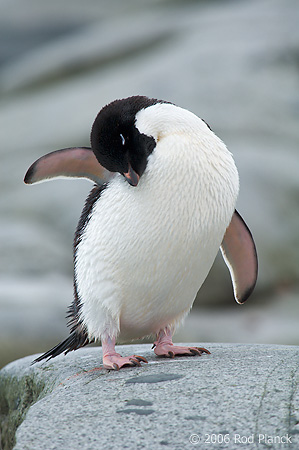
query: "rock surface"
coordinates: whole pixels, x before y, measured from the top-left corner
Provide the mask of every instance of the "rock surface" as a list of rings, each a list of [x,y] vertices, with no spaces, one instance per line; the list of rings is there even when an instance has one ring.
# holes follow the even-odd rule
[[[55,181],[30,187],[24,185],[23,178],[28,167],[35,159],[52,150],[73,145],[89,145],[90,126],[100,107],[111,100],[135,94],[164,98],[192,111],[205,119],[233,153],[240,173],[241,187],[238,207],[253,232],[259,255],[259,279],[249,306],[255,304],[257,309],[246,318],[246,341],[299,344],[299,332],[295,330],[298,307],[284,295],[280,295],[283,289],[298,288],[291,297],[298,299],[299,262],[298,221],[298,197],[299,97],[298,82],[299,52],[299,15],[298,0],[205,1],[179,0],[110,0],[71,0],[44,2],[33,0],[5,0],[1,2],[0,27],[0,138],[1,144],[0,249],[0,366],[24,355],[37,352],[52,345],[65,334],[65,312],[72,299],[72,238],[83,204],[91,185],[83,181]],[[199,294],[195,306],[223,306],[223,311],[214,311],[201,312],[202,325],[196,320],[186,325],[184,340],[225,340],[236,342],[245,336],[231,319],[235,315],[232,291],[227,269],[219,257]],[[249,310],[248,304],[240,309],[242,315]],[[260,313],[257,307],[266,305]]]
[[[159,449],[167,448],[176,450],[196,448],[205,449],[252,449],[256,448],[299,449],[299,397],[298,386],[299,348],[292,346],[205,344],[212,354],[200,357],[169,359],[158,359],[148,345],[119,346],[122,355],[141,354],[150,362],[139,368],[126,368],[117,372],[107,371],[99,365],[101,354],[99,348],[87,348],[42,364],[30,366],[33,356],[13,362],[0,371],[0,401],[2,449],[29,450],[72,449],[79,448],[83,450],[100,448]]]

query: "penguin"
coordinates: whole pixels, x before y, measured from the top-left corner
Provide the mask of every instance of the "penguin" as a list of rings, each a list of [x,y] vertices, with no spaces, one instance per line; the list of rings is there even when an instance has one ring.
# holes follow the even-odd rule
[[[42,157],[32,164],[25,176],[25,184],[31,184],[59,177],[85,178],[95,183],[86,201],[75,233],[74,244],[74,299],[68,311],[70,334],[66,339],[36,359],[34,363],[76,350],[90,343],[101,342],[104,368],[116,370],[128,366],[139,366],[147,360],[140,355],[122,356],[115,349],[116,343],[151,336],[155,337],[153,346],[155,354],[162,357],[197,356],[210,352],[204,348],[175,345],[172,341],[173,332],[189,313],[197,293],[208,274],[220,248],[231,275],[235,300],[240,304],[244,303],[253,291],[257,277],[257,252],[251,232],[235,208],[239,190],[239,176],[232,154],[206,123],[193,113],[170,102],[139,96],[112,101],[101,109],[92,125],[91,136],[91,147],[75,147],[58,150]]]

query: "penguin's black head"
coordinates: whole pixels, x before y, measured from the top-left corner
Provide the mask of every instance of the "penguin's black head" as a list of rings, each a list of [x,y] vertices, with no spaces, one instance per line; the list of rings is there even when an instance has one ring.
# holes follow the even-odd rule
[[[135,125],[136,115],[139,111],[143,109],[161,102],[155,99],[151,99],[144,96],[135,96],[124,99],[115,101],[103,107],[97,116],[92,127],[91,136],[91,147],[99,163],[111,172],[118,172],[124,175],[126,179],[131,185],[136,186],[146,167],[148,157],[155,148],[156,143],[153,137],[140,133]]]

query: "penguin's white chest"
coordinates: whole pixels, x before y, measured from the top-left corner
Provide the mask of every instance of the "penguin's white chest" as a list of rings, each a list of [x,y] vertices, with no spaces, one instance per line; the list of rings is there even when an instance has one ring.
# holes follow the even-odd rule
[[[219,166],[216,159],[211,165],[206,154],[199,152],[196,144],[185,143],[189,152],[187,156],[182,153],[183,144],[178,147],[175,140],[168,139],[164,147],[149,158],[148,167],[137,187],[131,187],[120,176],[115,178],[104,191],[94,207],[77,250],[76,263],[76,275],[79,293],[82,300],[82,318],[91,335],[118,334],[121,339],[132,339],[155,333],[166,326],[174,326],[184,317],[191,307],[197,292],[210,270],[234,210],[238,189],[238,176],[232,159],[226,148]]]

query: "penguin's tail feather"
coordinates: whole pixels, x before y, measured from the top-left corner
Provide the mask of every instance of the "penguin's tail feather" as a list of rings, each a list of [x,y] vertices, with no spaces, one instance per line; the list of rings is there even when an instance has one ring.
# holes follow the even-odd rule
[[[66,354],[71,351],[76,350],[95,341],[93,340],[89,340],[87,333],[85,331],[76,329],[70,335],[70,336],[63,341],[34,360],[31,364],[32,365],[45,359],[49,360],[50,359],[55,357],[64,352]]]

